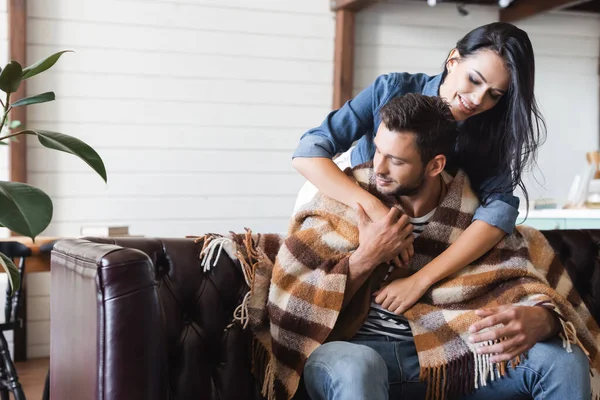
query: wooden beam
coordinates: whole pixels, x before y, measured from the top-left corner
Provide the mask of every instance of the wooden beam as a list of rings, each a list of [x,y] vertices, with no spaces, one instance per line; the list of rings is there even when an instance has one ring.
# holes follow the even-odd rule
[[[535,15],[553,10],[561,9],[570,7],[590,1],[591,0],[517,0],[507,8],[500,9],[500,22],[513,22],[534,16]]]
[[[341,10],[336,12],[336,26],[334,56],[334,80],[333,109],[339,109],[348,100],[352,98],[353,91],[354,75],[355,12],[346,10]]]
[[[344,10],[357,12],[378,2],[383,2],[386,0],[331,0],[331,7],[332,11]]]
[[[570,11],[589,12],[600,13],[600,1],[596,0],[597,1],[591,1],[575,5],[572,6],[565,10]]]
[[[24,67],[26,66],[27,30],[27,23],[26,0],[8,0],[8,25],[9,47],[9,60],[14,60],[20,63]],[[23,182],[27,182],[27,156],[26,135],[20,135],[17,141],[10,142],[9,161],[9,173],[11,181]],[[26,107],[16,107],[11,112],[11,119],[20,121],[24,127],[26,123]],[[12,100],[17,100],[26,96],[26,82],[22,81],[19,90],[11,95]]]

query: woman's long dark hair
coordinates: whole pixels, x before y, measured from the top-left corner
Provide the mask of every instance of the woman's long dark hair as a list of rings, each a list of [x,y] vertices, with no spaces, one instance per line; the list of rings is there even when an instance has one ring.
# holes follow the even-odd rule
[[[457,43],[456,48],[461,57],[466,58],[482,50],[492,50],[503,59],[510,76],[510,84],[508,90],[492,109],[469,118],[461,125],[461,132],[457,146],[457,163],[459,167],[464,168],[476,189],[487,179],[502,174],[512,177],[507,187],[498,188],[490,193],[512,191],[520,186],[528,206],[529,198],[523,182],[523,172],[536,163],[537,151],[546,138],[546,124],[539,110],[534,94],[535,69],[533,48],[527,33],[511,24],[498,22],[478,27],[470,32]],[[447,61],[444,65],[443,80],[447,74]]]

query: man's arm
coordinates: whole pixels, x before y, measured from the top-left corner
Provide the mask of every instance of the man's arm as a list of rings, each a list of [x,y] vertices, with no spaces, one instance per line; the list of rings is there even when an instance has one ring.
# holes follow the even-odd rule
[[[349,268],[348,279],[344,295],[343,308],[347,305],[358,290],[365,282],[377,265],[373,265],[373,262],[356,251],[349,258]]]
[[[349,266],[348,279],[344,296],[343,306],[345,307],[378,265],[391,260],[413,243],[414,239],[412,233],[413,228],[406,215],[401,215],[397,208],[393,207],[385,218],[377,222],[372,222],[367,216],[361,206],[357,205],[359,220],[359,248],[348,258]]]

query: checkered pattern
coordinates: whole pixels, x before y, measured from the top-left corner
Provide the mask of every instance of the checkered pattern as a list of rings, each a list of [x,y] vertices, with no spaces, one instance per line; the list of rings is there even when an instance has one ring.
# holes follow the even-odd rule
[[[231,236],[238,244],[235,258],[239,260],[250,286],[250,292],[244,304],[254,336],[253,369],[258,381],[262,383],[262,394],[269,399],[290,399],[296,392],[306,359],[324,341],[351,337],[360,327],[368,312],[372,293],[379,288],[387,270],[387,265],[380,265],[347,306],[341,310],[349,266],[348,257],[358,246],[357,214],[354,209],[318,194],[313,200],[297,211],[292,218],[287,236],[242,234]],[[506,371],[507,363],[493,365],[484,357],[477,355],[474,346],[467,341],[468,327],[479,319],[473,311],[480,308],[509,304],[546,307],[559,314],[563,329],[562,335],[567,352],[572,344],[580,346],[589,352],[592,372],[598,368],[598,354],[597,341],[600,331],[581,299],[574,290],[570,279],[542,234],[530,228],[521,228],[474,263],[434,286],[418,303],[405,313],[411,325],[421,365],[421,377],[428,382],[428,399],[450,398],[469,392]],[[420,269],[452,244],[470,224],[479,203],[464,173],[459,172],[450,185],[448,192],[427,226],[414,243],[415,255],[409,267],[414,271]],[[376,195],[372,163],[344,171],[365,189]],[[600,375],[595,373],[592,387],[597,388]]]

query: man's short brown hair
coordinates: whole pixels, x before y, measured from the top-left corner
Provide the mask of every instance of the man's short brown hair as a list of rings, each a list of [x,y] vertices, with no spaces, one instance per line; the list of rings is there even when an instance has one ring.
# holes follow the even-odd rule
[[[415,136],[415,141],[423,163],[427,164],[432,158],[439,154],[450,157],[454,150],[458,135],[457,125],[449,106],[444,100],[439,97],[424,96],[420,94],[410,93],[393,99],[381,108],[380,113],[382,121],[389,131],[396,132],[412,132]]]

